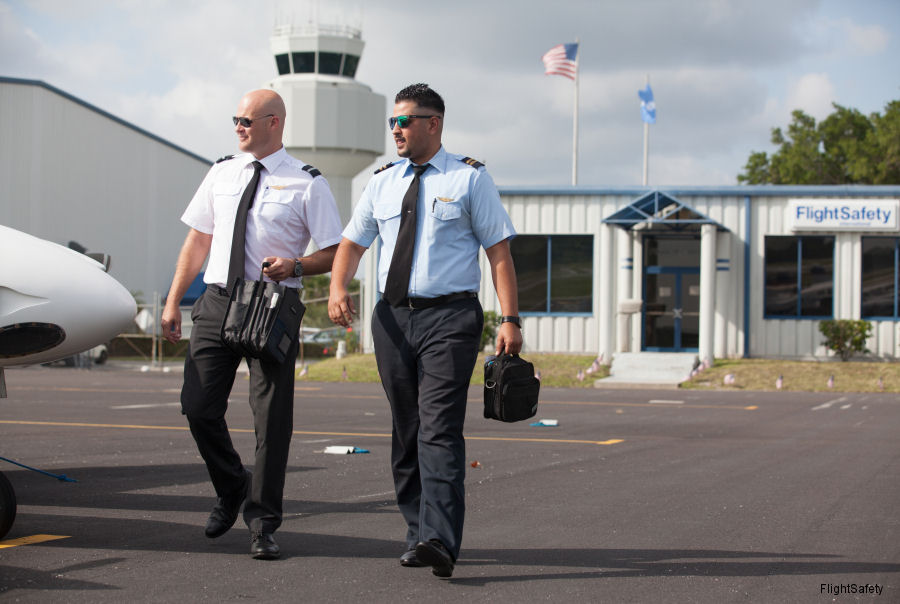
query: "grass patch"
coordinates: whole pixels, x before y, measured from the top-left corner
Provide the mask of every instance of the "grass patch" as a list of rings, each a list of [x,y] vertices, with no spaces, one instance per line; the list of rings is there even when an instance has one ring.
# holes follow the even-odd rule
[[[524,358],[534,364],[536,372],[540,372],[541,384],[546,387],[554,387],[585,388],[592,387],[595,379],[608,376],[609,372],[608,366],[603,365],[594,373],[585,373],[595,358],[590,355],[529,354]],[[310,364],[306,376],[300,376],[298,371],[298,380],[321,381],[380,382],[377,370],[374,354],[353,354],[341,359],[331,358]],[[483,384],[483,369],[485,354],[481,353],[479,357],[472,375],[472,384]],[[579,370],[585,372],[582,381],[577,378]]]
[[[759,359],[717,360],[713,366],[681,384],[681,388],[694,389],[775,391],[777,377],[782,376],[783,380],[782,391],[825,392],[829,391],[852,392],[900,392],[900,363],[863,361],[836,362],[832,361],[794,361]],[[725,377],[728,373],[734,375],[734,385],[725,385]],[[833,375],[834,387],[828,388],[828,380]],[[879,386],[879,378],[883,385]]]

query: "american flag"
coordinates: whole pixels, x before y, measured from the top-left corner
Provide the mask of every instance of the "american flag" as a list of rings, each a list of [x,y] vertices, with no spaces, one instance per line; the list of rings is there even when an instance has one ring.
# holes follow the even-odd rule
[[[552,48],[543,55],[542,60],[545,66],[545,75],[561,75],[570,79],[574,80],[577,73],[577,58],[578,43],[559,44]]]

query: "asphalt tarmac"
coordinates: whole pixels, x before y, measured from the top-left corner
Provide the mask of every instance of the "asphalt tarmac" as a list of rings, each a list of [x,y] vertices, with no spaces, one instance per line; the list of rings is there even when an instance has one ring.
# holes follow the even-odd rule
[[[900,397],[880,394],[716,392],[643,390],[544,389],[537,419],[558,419],[556,428],[504,423],[483,419],[479,389],[472,388],[467,423],[467,520],[462,552],[452,579],[437,580],[427,568],[401,568],[405,526],[395,505],[390,470],[390,413],[379,384],[297,383],[294,434],[285,495],[285,522],[275,535],[284,556],[275,562],[250,559],[248,531],[241,520],[221,539],[207,540],[202,529],[215,497],[178,405],[182,375],[176,370],[142,372],[114,364],[90,370],[46,366],[6,371],[9,398],[0,400],[0,456],[78,480],[64,482],[0,461],[0,468],[17,490],[18,514],[11,531],[0,544],[0,602],[136,602],[237,601],[296,602],[521,602],[544,601],[656,602],[900,602]],[[238,451],[250,461],[254,444],[245,377],[238,376],[228,417]],[[337,456],[323,453],[329,445],[355,446],[370,452]]]

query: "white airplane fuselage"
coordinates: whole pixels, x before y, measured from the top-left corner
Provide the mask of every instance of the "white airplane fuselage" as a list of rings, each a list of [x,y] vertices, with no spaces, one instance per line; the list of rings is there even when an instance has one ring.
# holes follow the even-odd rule
[[[136,301],[125,287],[104,271],[103,265],[81,253],[8,227],[0,225],[0,368],[35,364],[58,360],[97,346],[130,329],[136,313]]]

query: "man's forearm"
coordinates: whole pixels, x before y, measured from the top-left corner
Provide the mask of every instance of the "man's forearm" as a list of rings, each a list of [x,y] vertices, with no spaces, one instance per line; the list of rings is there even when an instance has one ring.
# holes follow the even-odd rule
[[[212,236],[192,229],[188,234],[182,247],[177,260],[173,280],[167,298],[167,304],[178,305],[202,267],[209,252]]]
[[[338,246],[339,245],[335,244],[326,248],[321,249],[308,256],[300,258],[303,268],[303,275],[316,275],[331,272]]]

